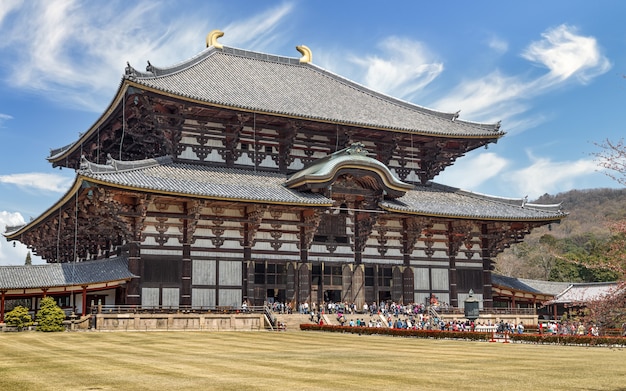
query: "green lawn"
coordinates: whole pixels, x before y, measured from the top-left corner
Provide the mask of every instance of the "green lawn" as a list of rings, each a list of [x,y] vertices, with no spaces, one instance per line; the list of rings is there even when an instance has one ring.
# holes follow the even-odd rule
[[[596,347],[555,346],[419,339],[330,333],[294,332],[153,332],[0,333],[0,391],[23,390],[293,390],[336,389],[349,390],[562,390],[626,390],[626,350]]]

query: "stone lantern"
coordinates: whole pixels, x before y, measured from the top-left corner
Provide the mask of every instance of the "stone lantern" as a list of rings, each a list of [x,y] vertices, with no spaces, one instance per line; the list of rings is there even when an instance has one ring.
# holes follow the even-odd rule
[[[473,290],[470,289],[469,293],[469,297],[464,301],[464,310],[465,316],[468,320],[473,321],[480,316],[479,300],[473,296],[474,294]]]

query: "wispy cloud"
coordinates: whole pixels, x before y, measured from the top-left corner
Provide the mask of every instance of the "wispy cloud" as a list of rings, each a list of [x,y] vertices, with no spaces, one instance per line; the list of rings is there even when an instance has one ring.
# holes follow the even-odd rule
[[[0,26],[2,26],[4,20],[10,12],[11,12],[19,8],[19,7],[23,1],[24,0],[3,0],[0,4]]]
[[[12,119],[13,117],[7,114],[0,113],[0,128],[4,127],[3,126],[3,123],[8,120]]]
[[[492,36],[489,40],[488,42],[488,46],[492,49],[498,53],[504,53],[508,51],[508,42],[505,40],[501,38],[496,36]]]
[[[290,3],[285,3],[247,19],[239,20],[230,24],[224,28],[225,34],[223,41],[239,47],[249,47],[255,50],[265,50],[277,39],[282,36],[286,36],[283,31],[280,35],[276,31],[277,28],[293,10],[293,5]]]
[[[557,162],[547,158],[540,158],[531,156],[532,164],[525,168],[508,172],[507,175],[501,178],[520,194],[527,194],[530,199],[534,199],[546,193],[553,194],[573,189],[580,178],[592,175],[597,175],[598,167],[597,163],[591,159],[581,159],[573,161],[563,161]]]
[[[531,199],[535,199],[546,193],[555,194],[573,189],[577,184],[584,183],[586,178],[590,179],[598,174],[598,163],[591,159],[581,159],[573,161],[554,161],[550,158],[534,156],[529,150],[527,153],[530,163],[524,168],[514,167],[511,160],[491,152],[484,152],[474,156],[463,157],[461,162],[447,169],[436,178],[437,182],[454,185],[454,186],[475,191],[482,192],[481,186],[491,180],[504,184],[503,195],[513,197],[523,197],[527,195]]]
[[[23,189],[49,192],[62,193],[67,191],[72,182],[72,179],[56,174],[38,173],[24,173],[18,174],[0,175],[0,183],[11,184],[15,185]]]
[[[452,111],[461,108],[463,116],[482,121],[491,121],[495,119],[520,121],[516,117],[525,113],[530,107],[528,103],[530,99],[571,81],[586,83],[595,77],[608,71],[612,65],[603,54],[595,38],[579,35],[575,28],[565,25],[561,25],[544,33],[541,40],[530,44],[522,54],[523,58],[548,69],[548,72],[535,78],[530,78],[525,75],[504,75],[497,69],[478,79],[465,81],[455,88],[446,96],[432,105],[442,110]],[[522,130],[518,123],[518,131]]]
[[[544,66],[550,71],[533,84],[547,88],[554,84],[573,78],[582,83],[586,83],[593,78],[608,71],[612,64],[602,54],[595,38],[578,35],[575,27],[561,25],[542,34],[543,39],[532,43],[521,55],[528,60]]]
[[[446,183],[465,189],[475,189],[492,178],[497,176],[505,170],[510,163],[508,160],[494,153],[486,152],[480,154],[463,158],[463,163],[448,168],[435,179],[439,182]]]
[[[0,9],[0,16],[19,6],[22,10],[0,26],[0,33],[3,37],[0,47],[7,54],[3,65],[11,70],[7,82],[18,88],[30,90],[53,99],[62,93],[64,103],[80,108],[99,112],[112,96],[122,74],[126,60],[141,70],[148,59],[155,65],[170,65],[194,55],[204,48],[204,38],[208,31],[218,25],[217,21],[210,21],[204,12],[174,16],[167,7],[177,6],[166,2],[138,1],[131,4],[124,2],[83,2],[68,0],[64,1],[33,1],[18,3],[11,8],[3,5]],[[288,2],[254,17],[230,25],[228,42],[270,42],[276,33],[275,28],[293,8]],[[193,42],[198,41],[198,46],[181,45],[180,42]]]
[[[372,55],[364,58],[353,56],[350,60],[364,69],[363,83],[372,89],[408,99],[413,98],[415,94],[435,79],[444,69],[443,63],[437,60],[423,43],[407,39],[391,36],[377,46],[384,51],[384,58]]]

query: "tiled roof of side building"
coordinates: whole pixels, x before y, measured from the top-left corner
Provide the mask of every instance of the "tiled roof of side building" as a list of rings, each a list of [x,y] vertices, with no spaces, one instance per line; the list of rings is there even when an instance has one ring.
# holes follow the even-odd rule
[[[528,285],[518,278],[505,276],[494,273],[492,273],[492,285],[497,286],[504,287],[519,291],[541,294],[546,292],[539,290],[532,286]]]
[[[138,84],[167,93],[224,107],[334,123],[452,137],[498,138],[504,134],[499,125],[470,122],[457,119],[458,113],[446,113],[428,109],[375,91],[309,63],[300,63],[298,59],[271,55],[226,47],[220,49],[210,47],[193,58],[169,68],[148,67],[149,72],[140,72],[131,67],[127,67],[126,78]]]
[[[548,281],[529,279],[519,278],[518,280],[523,283],[534,288],[542,293],[547,294],[554,296],[559,294],[569,288],[573,284],[570,282],[564,282]]]
[[[414,189],[407,191],[405,195],[395,200],[386,200],[381,203],[381,207],[386,210],[424,215],[473,219],[525,221],[558,221],[568,215],[560,209],[560,205],[540,205],[526,203],[524,199],[513,199],[488,196],[434,183],[426,185],[416,185]]]
[[[615,282],[600,282],[598,283],[574,283],[567,289],[557,295],[550,303],[582,303],[600,299],[613,293],[619,288],[619,284]]]
[[[128,261],[126,257],[113,258],[75,263],[61,263],[38,265],[0,266],[0,289],[19,289],[55,287],[108,282],[126,280],[136,277],[128,269]]]

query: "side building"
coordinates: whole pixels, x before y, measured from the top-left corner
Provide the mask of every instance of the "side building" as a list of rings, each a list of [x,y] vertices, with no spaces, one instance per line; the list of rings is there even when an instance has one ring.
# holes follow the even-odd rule
[[[290,58],[226,47],[217,42],[222,33],[215,30],[207,36],[207,48],[191,59],[164,69],[149,63],[145,73],[128,65],[115,98],[95,123],[70,145],[51,151],[50,164],[77,170],[74,185],[56,204],[24,226],[7,228],[6,238],[24,243],[50,263],[85,262],[114,257],[125,257],[131,277],[104,304],[201,307],[260,305],[271,300],[292,303],[353,302],[358,306],[379,301],[424,302],[435,296],[437,300],[459,308],[472,290],[484,308],[492,308],[492,257],[539,226],[560,221],[566,215],[558,205],[533,205],[524,200],[486,196],[431,182],[433,178],[465,153],[498,141],[504,134],[499,125],[461,121],[456,113],[441,113],[382,94],[312,64],[310,49],[298,46],[302,58]]]

